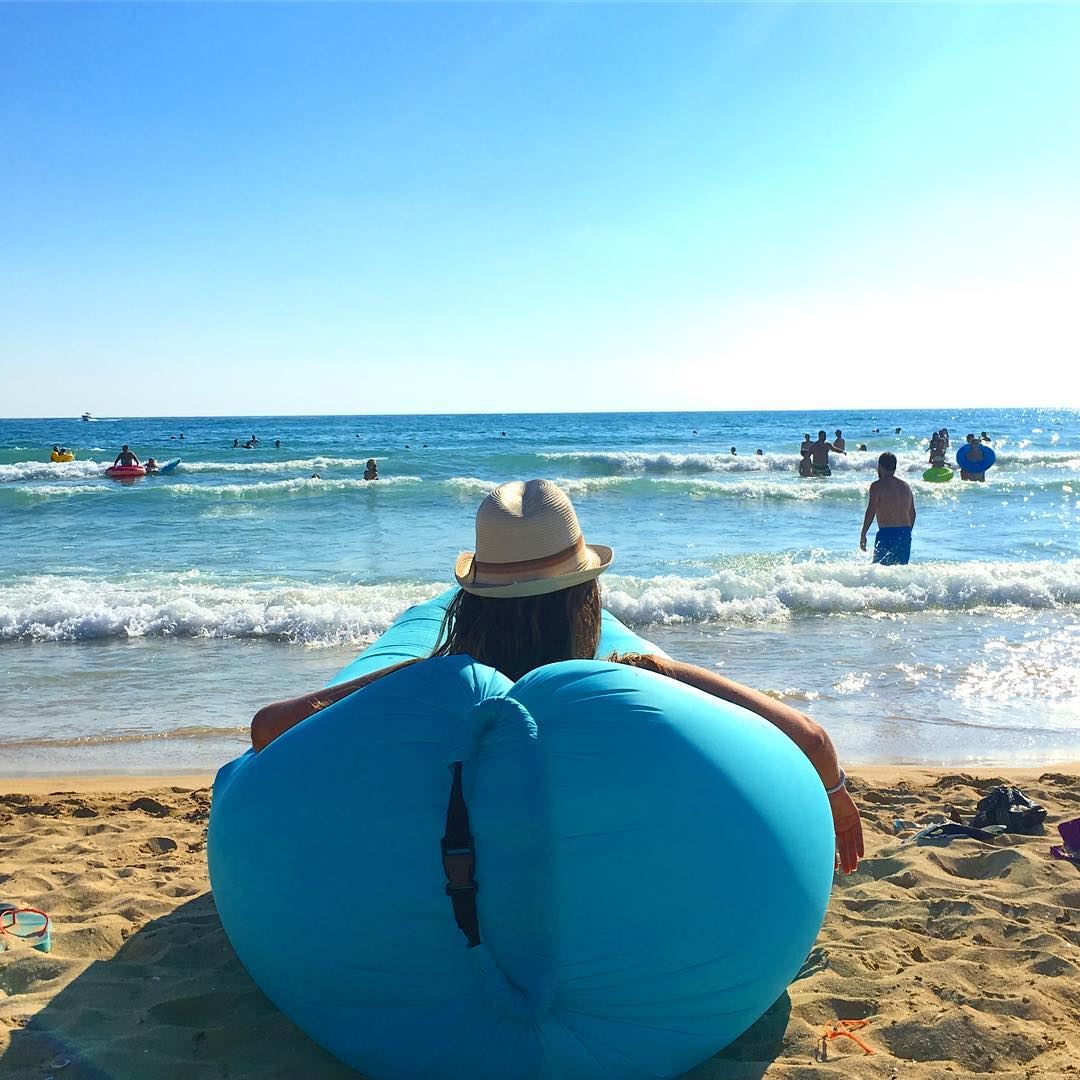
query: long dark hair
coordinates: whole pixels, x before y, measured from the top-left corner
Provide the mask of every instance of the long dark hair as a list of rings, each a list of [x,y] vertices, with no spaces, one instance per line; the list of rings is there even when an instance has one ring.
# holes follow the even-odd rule
[[[600,637],[601,615],[599,588],[595,579],[582,584],[542,595],[516,598],[486,597],[460,590],[447,607],[434,656],[466,654],[478,662],[494,668],[515,681],[538,666],[570,659],[591,659],[595,656]]]

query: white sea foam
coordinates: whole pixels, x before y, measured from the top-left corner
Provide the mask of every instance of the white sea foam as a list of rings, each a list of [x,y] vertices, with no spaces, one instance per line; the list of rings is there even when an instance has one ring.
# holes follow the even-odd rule
[[[41,575],[0,586],[0,639],[50,641],[163,636],[202,638],[268,638],[309,645],[365,644],[387,628],[403,609],[441,592],[447,583],[395,582],[375,586],[278,582],[264,585],[211,582],[196,572],[181,574],[153,574],[110,580]],[[749,558],[703,577],[662,576],[648,579],[608,573],[603,580],[604,603],[616,616],[632,625],[697,623],[742,624],[779,624],[801,615],[828,614],[901,615],[922,612],[983,609],[1055,609],[1080,605],[1080,559],[1062,562],[931,564],[892,568],[873,567],[860,560],[791,562]]]
[[[241,498],[256,498],[279,495],[318,495],[348,491],[365,491],[372,492],[423,483],[420,476],[396,476],[384,478],[375,483],[356,478],[329,476],[325,478],[301,477],[271,481],[257,481],[248,483],[198,484],[170,482],[166,485],[161,485],[160,490],[176,498],[230,497]]]
[[[173,575],[151,575],[116,582],[43,575],[0,587],[0,640],[72,641],[157,636],[200,638],[268,638],[309,645],[367,644],[383,631],[406,607],[431,597],[446,586],[397,583],[382,585],[338,585],[280,584],[264,586],[222,584],[203,581],[197,573]]]
[[[617,451],[580,452],[574,451],[544,452],[537,454],[539,458],[563,464],[603,470],[612,473],[729,473],[794,472],[800,459],[796,449],[790,453],[769,453],[759,456],[752,454],[741,456],[720,453],[690,454],[659,452]],[[853,452],[846,457],[835,455],[832,459],[834,469],[873,470],[877,456],[869,453]]]
[[[356,458],[315,456],[298,459],[256,460],[234,462],[216,461],[190,461],[182,459],[174,474],[191,473],[277,474],[291,472],[299,473],[333,469],[363,472],[368,458]],[[0,483],[41,480],[78,479],[103,476],[105,470],[113,461],[111,456],[106,460],[87,458],[68,462],[28,461],[0,464]]]
[[[216,472],[266,474],[294,471],[329,469],[333,468],[364,471],[368,457],[356,458],[320,456],[298,459],[250,460],[242,461],[213,461],[191,462],[183,459],[176,472],[199,473],[211,473]]]
[[[776,500],[800,503],[812,503],[822,501],[865,501],[871,478],[847,479],[837,475],[827,478],[803,478],[792,476],[783,479],[766,474],[759,477],[734,476],[721,478],[672,476],[601,476],[581,478],[556,477],[554,481],[572,497],[610,492],[631,495],[657,495],[666,497],[709,498],[745,500]],[[1060,481],[1027,481],[1012,479],[1004,490],[999,482],[997,487],[925,482],[920,476],[907,478],[921,498],[948,499],[957,497],[961,490],[981,493],[1006,490],[1013,496],[1028,493],[1066,493],[1067,486]],[[493,482],[469,478],[456,478],[448,483],[471,496],[482,496],[494,486]]]
[[[107,463],[90,459],[79,459],[71,462],[52,462],[26,461],[0,465],[0,483],[9,483],[38,480],[49,481],[102,477]]]
[[[767,453],[763,455],[687,454],[660,452],[621,451],[584,452],[566,451],[539,453],[537,457],[564,465],[603,471],[610,474],[673,473],[740,473],[747,474],[775,472],[795,473],[800,458],[794,448],[791,453]],[[997,452],[996,470],[1047,468],[1080,470],[1080,456],[1070,451],[1020,450]],[[833,472],[875,473],[879,451],[849,450],[846,455],[830,455],[830,466]],[[920,474],[929,467],[926,450],[896,450],[899,472]],[[956,446],[948,456],[952,462]]]
[[[644,579],[608,573],[604,581],[604,603],[620,618],[633,625],[674,624],[686,622],[773,623],[786,621],[799,614],[883,613],[888,614],[1009,607],[1041,609],[1080,605],[1080,561],[1016,563],[931,563],[891,568],[869,565],[858,559],[800,563],[749,559],[700,579],[669,575]]]

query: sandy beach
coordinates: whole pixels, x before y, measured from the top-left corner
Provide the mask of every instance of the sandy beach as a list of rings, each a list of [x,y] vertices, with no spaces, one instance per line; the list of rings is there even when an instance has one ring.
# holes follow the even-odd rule
[[[1060,1078],[1080,1074],[1080,867],[1049,858],[1057,822],[1080,815],[1080,764],[1033,771],[981,771],[977,777],[954,770],[877,767],[856,769],[852,782],[867,828],[867,857],[856,874],[836,882],[828,914],[814,950],[786,995],[740,1040],[689,1074],[694,1080],[825,1077],[912,1078]],[[211,801],[210,776],[200,774],[169,777],[63,778],[0,781],[0,899],[43,908],[54,918],[53,950],[45,956],[20,944],[0,956],[0,1074],[8,1078],[353,1077],[265,1000],[237,961],[219,924],[207,878],[204,835]],[[931,821],[952,806],[967,816],[980,796],[1003,780],[1017,784],[1049,810],[1044,836],[1002,836],[991,846],[963,838],[945,846],[902,844],[892,821]],[[869,1056],[847,1038],[830,1041],[823,1061],[820,1039],[824,1025],[836,1019],[868,1019],[858,1034],[875,1053]]]

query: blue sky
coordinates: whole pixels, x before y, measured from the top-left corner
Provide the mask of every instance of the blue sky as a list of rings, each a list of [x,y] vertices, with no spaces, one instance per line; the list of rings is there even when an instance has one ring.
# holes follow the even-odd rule
[[[1080,268],[1080,7],[983,4],[502,5],[0,4],[0,373],[0,415],[281,413],[1056,404],[1080,405]]]

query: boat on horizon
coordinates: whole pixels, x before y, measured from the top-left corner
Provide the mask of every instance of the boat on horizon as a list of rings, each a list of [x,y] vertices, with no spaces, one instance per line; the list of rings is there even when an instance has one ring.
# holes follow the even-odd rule
[[[96,418],[89,412],[84,412],[81,417],[82,421],[86,422],[95,421]]]

